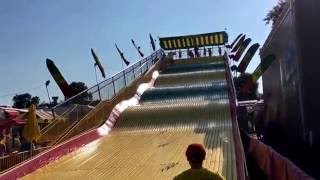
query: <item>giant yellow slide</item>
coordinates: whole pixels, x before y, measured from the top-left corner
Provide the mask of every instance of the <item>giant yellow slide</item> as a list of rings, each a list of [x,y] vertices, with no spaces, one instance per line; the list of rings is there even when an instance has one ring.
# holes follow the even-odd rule
[[[235,146],[234,123],[232,119],[228,92],[229,88],[226,77],[226,64],[222,57],[204,57],[192,59],[176,60],[173,65],[162,71],[156,80],[154,86],[143,93],[138,104],[127,108],[120,116],[110,133],[44,166],[21,178],[31,180],[40,179],[51,180],[68,179],[136,179],[140,180],[147,179],[171,179],[186,169],[190,168],[185,156],[186,147],[192,143],[202,143],[206,148],[207,155],[203,167],[220,174],[227,179],[242,179],[239,173],[239,161],[236,150],[241,151]]]

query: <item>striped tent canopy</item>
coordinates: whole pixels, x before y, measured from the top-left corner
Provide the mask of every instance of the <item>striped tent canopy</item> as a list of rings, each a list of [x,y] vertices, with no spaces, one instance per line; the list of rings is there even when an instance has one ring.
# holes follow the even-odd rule
[[[190,35],[185,36],[167,37],[160,38],[160,44],[161,48],[165,50],[182,49],[192,48],[197,47],[210,46],[214,46],[223,45],[228,42],[228,36],[226,32],[222,31],[223,32],[208,33],[204,34]]]
[[[54,119],[51,111],[47,110],[40,109],[36,110],[36,116],[39,124],[40,123],[49,123],[53,121]],[[18,116],[18,118],[26,120],[28,115],[28,110],[27,112],[22,114]],[[59,115],[55,114],[55,118],[57,119],[61,119],[61,117]]]

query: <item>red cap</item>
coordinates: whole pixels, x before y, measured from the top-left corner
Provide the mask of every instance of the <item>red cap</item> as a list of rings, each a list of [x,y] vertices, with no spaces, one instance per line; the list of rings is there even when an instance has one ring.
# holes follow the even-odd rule
[[[187,149],[186,152],[187,159],[190,161],[198,161],[196,162],[203,161],[205,158],[206,154],[204,146],[202,144],[194,143],[192,144],[190,144]]]

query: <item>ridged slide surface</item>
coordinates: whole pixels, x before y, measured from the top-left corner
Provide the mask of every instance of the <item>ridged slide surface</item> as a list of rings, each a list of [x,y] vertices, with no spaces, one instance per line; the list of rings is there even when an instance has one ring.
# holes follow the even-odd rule
[[[26,176],[22,179],[149,179],[170,179],[190,167],[185,156],[186,147],[192,143],[204,143],[207,153],[204,163],[204,167],[219,173],[227,179],[237,179],[236,162],[229,105],[225,75],[225,68],[221,58],[202,58],[195,60],[181,60],[161,73],[155,83],[155,87],[148,90],[142,95],[140,104],[126,109],[121,115],[116,125],[110,134],[93,142]]]

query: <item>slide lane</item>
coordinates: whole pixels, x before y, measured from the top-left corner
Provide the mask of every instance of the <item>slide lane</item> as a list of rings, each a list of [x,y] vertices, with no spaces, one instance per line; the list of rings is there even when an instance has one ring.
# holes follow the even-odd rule
[[[185,156],[186,147],[191,143],[202,143],[206,146],[207,155],[204,163],[204,167],[219,173],[227,179],[237,179],[237,167],[232,123],[225,72],[225,68],[222,64],[222,59],[206,59],[198,59],[194,64],[192,60],[176,61],[176,64],[161,72],[155,83],[155,87],[148,89],[142,96],[139,104],[129,107],[123,111],[112,130],[109,134],[97,139],[86,145],[23,177],[22,179],[170,179],[190,167]]]

